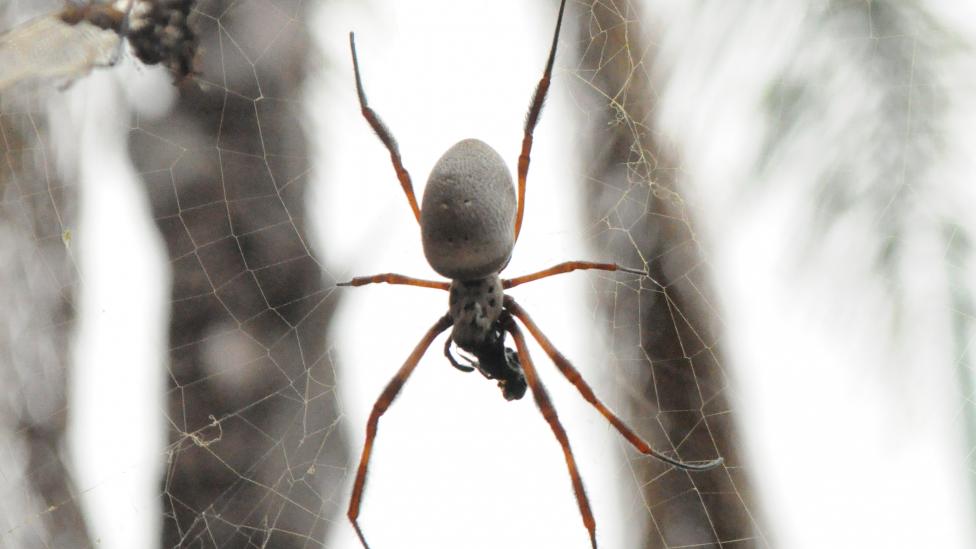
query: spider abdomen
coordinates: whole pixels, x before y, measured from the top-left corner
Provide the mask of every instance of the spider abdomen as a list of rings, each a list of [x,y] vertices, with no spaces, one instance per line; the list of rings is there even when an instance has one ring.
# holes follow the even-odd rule
[[[482,279],[501,270],[509,262],[514,244],[514,232],[516,201],[512,178],[501,156],[487,144],[477,139],[466,139],[455,144],[440,158],[430,174],[422,199],[421,222],[423,249],[428,262],[435,271],[449,279],[464,280]]]

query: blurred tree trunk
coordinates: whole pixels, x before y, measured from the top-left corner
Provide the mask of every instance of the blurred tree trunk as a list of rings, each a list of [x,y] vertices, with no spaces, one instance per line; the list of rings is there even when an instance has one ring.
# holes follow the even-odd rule
[[[344,503],[340,494],[347,449],[339,430],[333,366],[326,353],[325,334],[335,303],[323,280],[323,270],[311,252],[305,219],[304,195],[310,167],[303,127],[303,80],[310,59],[304,2],[198,2],[193,23],[201,36],[201,76],[181,86],[178,104],[162,121],[139,121],[130,139],[135,161],[151,195],[155,219],[166,241],[173,269],[172,316],[170,324],[169,419],[171,428],[167,471],[159,489],[164,502],[163,547],[310,547],[320,545],[338,507]]]
[[[752,480],[765,502],[776,502],[773,528],[765,527],[785,547],[847,546],[972,547],[971,494],[961,494],[972,481],[972,438],[963,445],[956,437],[971,428],[972,388],[969,367],[973,338],[970,264],[973,201],[971,134],[959,130],[972,116],[972,30],[954,10],[915,0],[831,0],[800,5],[765,0],[723,3],[672,2],[662,47],[668,51],[667,77],[656,90],[669,98],[668,131],[692,157],[687,178],[697,208],[709,214],[706,240],[726,307],[722,315],[736,335],[740,427],[758,474]]]
[[[646,537],[641,547],[716,546],[738,539],[741,547],[764,546],[752,517],[757,515],[745,469],[740,468],[735,422],[726,391],[728,381],[719,339],[720,327],[708,281],[706,260],[696,238],[694,222],[684,204],[674,176],[681,162],[657,141],[654,128],[655,95],[652,85],[653,40],[635,1],[595,1],[580,19],[583,54],[577,71],[585,83],[580,96],[597,98],[582,150],[591,151],[583,166],[589,184],[586,219],[597,219],[596,248],[609,251],[616,263],[647,268],[656,283],[644,280],[639,288],[616,284],[601,294],[602,309],[610,321],[619,384],[627,396],[629,422],[655,446],[690,462],[724,456],[725,466],[706,472],[688,473],[631,452],[644,506]]]
[[[71,549],[91,546],[77,497],[78,493],[68,470],[64,440],[68,409],[66,399],[70,336],[75,316],[74,301],[78,272],[68,248],[77,205],[74,183],[61,175],[51,141],[46,97],[31,87],[18,87],[0,94],[0,313],[0,382],[5,392],[0,404],[0,521],[3,547]],[[38,4],[11,8],[0,27],[7,28],[11,19],[44,7]]]

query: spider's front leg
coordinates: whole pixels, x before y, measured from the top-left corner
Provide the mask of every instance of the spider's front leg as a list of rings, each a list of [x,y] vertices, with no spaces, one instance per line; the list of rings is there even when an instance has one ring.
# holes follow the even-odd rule
[[[599,399],[577,369],[560,353],[523,308],[510,296],[505,296],[505,310],[522,322],[568,381],[575,386],[583,398],[601,413],[614,428],[636,449],[642,453],[681,469],[691,471],[708,471],[725,463],[722,457],[700,462],[685,462],[662,453],[654,448],[631,428]]]
[[[575,459],[566,432],[559,419],[556,411],[543,384],[539,378],[529,354],[525,339],[521,331],[507,311],[501,321],[504,329],[511,334],[516,345],[517,350],[528,385],[531,389],[537,406],[545,419],[549,424],[563,451],[577,501],[584,525],[588,531],[591,543],[593,549],[597,549],[595,529],[596,525]]]
[[[358,523],[358,519],[362,497],[364,490],[367,471],[375,438],[377,434],[379,420],[392,403],[428,348],[436,337],[453,324],[450,315],[445,315],[434,324],[426,333],[397,373],[391,380],[374,404],[367,423],[366,438],[357,471],[347,515],[365,549],[370,548]]]

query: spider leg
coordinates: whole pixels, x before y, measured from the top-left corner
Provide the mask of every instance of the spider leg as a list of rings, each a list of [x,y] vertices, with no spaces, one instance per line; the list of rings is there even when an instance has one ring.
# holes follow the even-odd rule
[[[526,182],[530,159],[530,154],[533,141],[533,133],[542,110],[550,83],[566,0],[562,0],[559,11],[554,35],[551,48],[543,74],[534,93],[533,99],[529,109],[524,128],[524,135],[518,163],[518,200],[515,229],[515,239],[517,240],[521,227],[524,211]]]
[[[375,275],[368,276],[354,277],[351,281],[338,283],[335,285],[344,287],[348,286],[355,287],[377,283],[385,283],[397,285],[404,285],[429,288],[445,290],[449,290],[450,283],[446,282],[433,281],[414,278],[394,273],[384,273]]]
[[[531,390],[537,406],[545,419],[549,424],[563,451],[565,460],[571,477],[574,491],[584,525],[588,531],[591,543],[593,549],[597,548],[595,529],[596,525],[566,432],[558,418],[557,413],[542,382],[539,378],[530,357],[524,336],[519,328],[509,316],[504,322],[503,326],[513,337],[526,380]]]
[[[448,337],[445,342],[444,350],[444,354],[448,360],[451,365],[457,369],[463,372],[468,373],[475,371],[475,368],[472,366],[462,365],[453,355],[450,350],[450,346],[452,342],[452,338]]]
[[[420,210],[414,193],[410,176],[402,163],[396,140],[377,114],[369,107],[362,82],[360,72],[354,38],[354,33],[350,32],[349,38],[355,76],[358,97],[362,114],[376,134],[388,150],[398,178],[411,208],[419,224],[420,221]]]
[[[577,369],[554,346],[538,327],[526,311],[510,297],[505,296],[505,308],[522,322],[561,372],[578,390],[585,400],[593,406],[640,452],[684,470],[697,471],[703,471],[712,469],[721,465],[725,461],[722,457],[712,460],[694,463],[688,463],[668,456],[653,448],[637,434],[622,420],[597,398],[591,387],[585,381]]]
[[[599,263],[583,261],[570,261],[561,263],[547,269],[534,273],[502,281],[503,289],[509,289],[519,285],[555,275],[567,273],[578,270],[588,270],[592,269],[608,271],[621,271],[644,276],[649,276],[647,272],[625,267],[610,263]]]
[[[365,484],[367,470],[373,445],[377,432],[379,420],[392,403],[432,342],[438,335],[452,325],[452,320],[448,314],[440,319],[428,330],[374,404],[367,423],[366,438],[359,463],[348,510],[347,515],[364,547],[370,549],[357,520]]]

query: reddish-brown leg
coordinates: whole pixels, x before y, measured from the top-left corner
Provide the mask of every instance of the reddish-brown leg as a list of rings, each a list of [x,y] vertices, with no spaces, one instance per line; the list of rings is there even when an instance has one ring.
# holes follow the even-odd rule
[[[398,178],[411,208],[419,224],[420,221],[420,210],[414,193],[410,176],[402,163],[396,140],[377,114],[368,105],[361,78],[354,38],[354,33],[350,32],[349,38],[358,96],[362,114],[376,134],[388,150]]]
[[[594,269],[608,271],[621,271],[644,276],[649,276],[646,272],[634,269],[624,267],[610,263],[599,263],[583,261],[571,261],[558,264],[542,271],[502,281],[503,288],[508,289],[519,285],[555,275],[567,273],[577,270],[589,270]]]
[[[446,314],[429,329],[402,366],[386,387],[378,399],[374,404],[367,423],[366,437],[355,480],[347,515],[364,547],[369,549],[363,533],[357,521],[366,478],[367,470],[373,445],[377,432],[379,420],[392,403],[430,345],[438,335],[452,325],[452,319]]]
[[[687,463],[668,456],[653,448],[637,434],[597,398],[591,387],[584,380],[579,372],[553,345],[534,322],[527,312],[510,297],[505,296],[505,308],[522,322],[561,372],[578,390],[586,401],[593,406],[640,452],[684,470],[701,471],[712,469],[721,465],[725,461],[720,457],[713,460],[695,463]]]
[[[545,388],[538,376],[531,358],[523,335],[521,331],[509,316],[503,327],[513,336],[521,365],[537,406],[546,420],[549,424],[563,451],[565,460],[571,477],[574,491],[583,522],[589,533],[591,544],[593,549],[597,548],[595,533],[595,522],[585,490],[570,445],[568,438]]]
[[[518,199],[515,229],[515,239],[517,240],[521,228],[524,211],[526,182],[533,139],[533,133],[542,110],[550,83],[566,0],[561,1],[554,35],[550,52],[548,57],[543,76],[537,85],[524,127],[524,136],[518,163]]]
[[[376,275],[356,277],[347,282],[337,283],[337,286],[349,286],[356,287],[376,283],[385,283],[397,285],[404,285],[444,290],[448,291],[451,283],[445,282],[433,281],[414,278],[394,273],[385,273]]]

